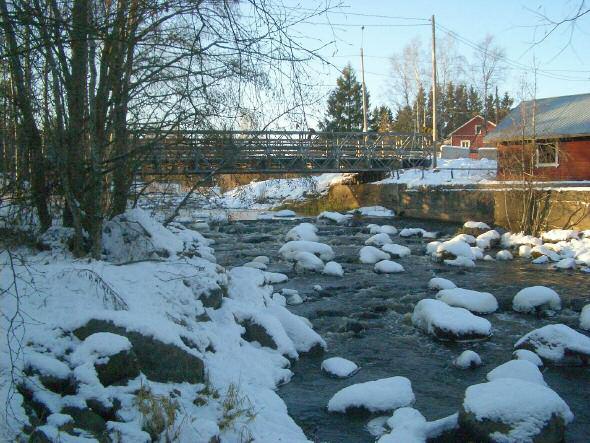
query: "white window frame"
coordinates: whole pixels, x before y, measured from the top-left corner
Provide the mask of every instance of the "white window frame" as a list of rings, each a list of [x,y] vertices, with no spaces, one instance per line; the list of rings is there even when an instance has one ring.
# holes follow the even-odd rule
[[[535,163],[536,167],[559,167],[559,146],[558,142],[544,142],[542,143],[537,143],[535,149]],[[555,161],[548,163],[539,163],[539,145],[553,145],[555,150]]]
[[[475,135],[479,135],[481,133],[482,129],[482,125],[475,125]],[[478,129],[479,127],[479,131]]]
[[[471,141],[469,140],[461,140],[460,143],[460,147],[465,148],[470,148],[471,146]]]

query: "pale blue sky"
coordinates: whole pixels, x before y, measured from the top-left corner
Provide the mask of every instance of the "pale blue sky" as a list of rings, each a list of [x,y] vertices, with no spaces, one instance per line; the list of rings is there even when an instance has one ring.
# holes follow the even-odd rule
[[[590,92],[590,60],[588,56],[590,44],[590,13],[578,20],[570,41],[570,27],[557,31],[539,45],[533,46],[534,42],[542,37],[547,28],[540,25],[541,19],[536,13],[544,14],[554,19],[563,18],[579,5],[579,0],[555,0],[551,1],[533,0],[462,1],[458,0],[344,0],[336,11],[313,18],[294,27],[297,32],[310,37],[308,46],[328,44],[321,54],[341,69],[349,60],[355,69],[360,70],[359,50],[361,41],[361,26],[365,24],[364,39],[366,82],[374,105],[393,102],[388,85],[391,71],[389,57],[395,52],[399,52],[413,37],[420,37],[424,45],[430,45],[431,33],[429,22],[424,20],[435,14],[437,26],[437,39],[445,36],[445,30],[456,32],[462,40],[478,43],[489,33],[494,35],[498,44],[504,48],[510,65],[499,88],[517,95],[523,76],[533,68],[533,57],[541,71],[537,77],[537,97],[543,97]],[[336,68],[315,64],[315,77],[328,92],[339,73]],[[310,0],[295,1],[285,0],[285,5],[302,14],[326,2]],[[471,60],[474,50],[467,42],[457,41],[456,47],[459,53]]]

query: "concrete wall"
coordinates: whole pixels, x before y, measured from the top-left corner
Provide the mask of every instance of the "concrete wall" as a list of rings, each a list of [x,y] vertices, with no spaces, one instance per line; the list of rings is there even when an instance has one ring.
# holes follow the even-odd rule
[[[441,147],[441,159],[447,159],[468,158],[469,156],[469,148],[463,148],[459,146],[443,145]]]
[[[470,220],[482,221],[509,229],[514,228],[514,222],[518,217],[518,209],[523,198],[516,193],[499,190],[480,188],[446,187],[408,188],[404,185],[388,184],[379,185],[373,184],[360,184],[356,185],[337,185],[332,187],[326,196],[309,201],[294,203],[286,206],[302,214],[315,215],[324,210],[344,211],[364,206],[381,205],[394,210],[399,214],[409,217],[458,222]],[[562,228],[574,223],[578,229],[590,229],[590,190],[588,191],[551,191],[552,204],[548,220],[548,228]]]

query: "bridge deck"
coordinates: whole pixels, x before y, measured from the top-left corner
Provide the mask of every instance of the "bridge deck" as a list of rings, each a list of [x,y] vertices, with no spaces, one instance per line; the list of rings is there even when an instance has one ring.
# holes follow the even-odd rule
[[[136,143],[146,146],[142,174],[189,174],[238,173],[341,172],[389,171],[416,164],[428,165],[432,141],[427,135],[394,133],[340,133],[273,131],[235,131],[231,132],[215,131],[182,131],[159,138],[146,134],[137,136]]]

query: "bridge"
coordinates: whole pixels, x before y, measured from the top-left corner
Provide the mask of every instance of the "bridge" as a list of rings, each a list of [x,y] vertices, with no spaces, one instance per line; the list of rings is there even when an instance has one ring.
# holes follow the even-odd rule
[[[432,141],[430,135],[415,133],[340,132],[254,131],[176,131],[163,137],[157,137],[150,133],[134,134],[135,144],[144,153],[141,175],[203,175],[215,173],[233,174],[238,173],[314,173],[337,172],[373,172],[389,171],[414,166],[429,166]]]

